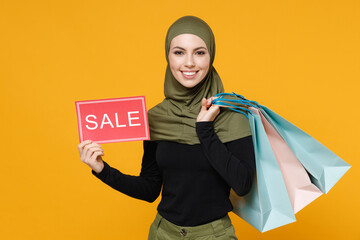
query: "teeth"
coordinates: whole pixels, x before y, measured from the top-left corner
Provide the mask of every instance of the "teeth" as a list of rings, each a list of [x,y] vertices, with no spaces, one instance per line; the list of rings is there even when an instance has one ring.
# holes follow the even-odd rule
[[[197,72],[183,72],[184,74],[190,76],[195,74]]]

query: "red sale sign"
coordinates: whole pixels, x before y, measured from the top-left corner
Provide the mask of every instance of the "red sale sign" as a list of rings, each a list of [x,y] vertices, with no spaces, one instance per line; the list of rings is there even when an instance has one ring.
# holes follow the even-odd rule
[[[94,142],[101,143],[121,142],[125,141],[150,140],[146,106],[144,96],[138,96],[136,97],[117,98],[83,101],[76,101],[75,103],[76,107],[80,142],[90,139]]]

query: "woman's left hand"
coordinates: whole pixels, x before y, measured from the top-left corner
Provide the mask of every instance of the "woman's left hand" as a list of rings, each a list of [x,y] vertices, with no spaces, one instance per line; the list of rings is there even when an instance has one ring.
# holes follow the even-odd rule
[[[201,104],[202,106],[199,114],[197,118],[197,122],[209,121],[213,121],[220,112],[220,107],[217,105],[213,105],[211,104],[215,97],[208,98],[210,99],[203,98]]]

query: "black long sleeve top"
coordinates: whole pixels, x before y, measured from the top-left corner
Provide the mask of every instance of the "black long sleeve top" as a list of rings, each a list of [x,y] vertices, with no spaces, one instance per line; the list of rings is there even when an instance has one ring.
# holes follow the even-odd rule
[[[233,209],[229,196],[231,187],[239,196],[246,194],[250,190],[255,172],[255,160],[252,139],[251,135],[226,143],[221,142],[214,130],[213,122],[196,122],[196,131],[201,144],[190,145],[167,141],[143,141],[144,152],[140,176],[134,176],[123,174],[118,170],[109,166],[104,160],[104,169],[98,174],[92,170],[92,174],[111,187],[129,196],[150,202],[155,201],[162,190],[162,198],[158,206],[158,211],[164,218],[173,223],[182,226],[195,226],[207,223],[220,218]]]

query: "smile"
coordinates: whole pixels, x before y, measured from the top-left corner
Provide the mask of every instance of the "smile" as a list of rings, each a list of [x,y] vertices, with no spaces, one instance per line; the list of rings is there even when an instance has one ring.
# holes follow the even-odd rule
[[[182,75],[186,78],[190,79],[195,77],[195,75],[200,71],[185,72],[181,71]]]

